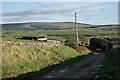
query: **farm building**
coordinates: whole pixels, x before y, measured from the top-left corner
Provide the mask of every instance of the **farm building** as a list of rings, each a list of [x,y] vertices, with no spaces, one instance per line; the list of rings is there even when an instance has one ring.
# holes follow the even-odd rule
[[[32,40],[43,41],[47,41],[49,39],[45,36],[41,35],[37,36],[34,36],[30,35],[32,36],[29,35],[25,36],[27,35],[23,36],[20,36],[15,38],[19,39]]]
[[[120,38],[110,38],[111,43],[112,41],[113,47],[114,48],[118,48],[119,47],[120,49]]]

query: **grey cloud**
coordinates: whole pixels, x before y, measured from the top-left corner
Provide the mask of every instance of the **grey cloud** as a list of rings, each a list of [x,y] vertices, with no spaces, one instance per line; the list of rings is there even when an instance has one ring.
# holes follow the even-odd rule
[[[46,20],[49,19],[44,17],[38,16],[21,16],[23,17],[18,16],[20,17],[8,18],[3,18],[2,21],[5,22],[16,22],[27,21],[31,20],[29,21],[40,20],[44,20],[42,19]]]
[[[29,10],[16,12],[6,12],[2,13],[3,18],[4,17],[17,16],[23,16],[36,15],[45,15],[58,14],[63,14],[72,12],[76,9],[66,9],[52,10],[45,10],[39,9],[41,10]]]
[[[51,20],[50,15],[58,14],[63,15],[66,13],[69,13],[75,10],[73,9],[66,9],[52,10],[45,10],[41,9],[39,10],[30,10],[15,12],[6,12],[2,13],[2,21],[5,22],[14,22],[29,21],[35,21],[40,20],[38,21],[45,20]],[[44,15],[46,16],[43,16]]]

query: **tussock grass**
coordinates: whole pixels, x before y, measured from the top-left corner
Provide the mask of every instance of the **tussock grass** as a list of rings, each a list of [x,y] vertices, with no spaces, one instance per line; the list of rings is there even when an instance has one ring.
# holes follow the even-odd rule
[[[105,61],[101,70],[99,74],[99,80],[119,80],[120,78],[120,61],[119,63],[120,59],[120,48],[116,48],[118,49],[113,49],[113,50],[107,53],[106,52],[106,56]]]
[[[30,72],[37,71],[51,65],[57,64],[63,61],[76,57],[81,55],[85,55],[89,53],[89,50],[86,50],[86,53],[82,54],[83,53],[78,52],[71,48],[63,45],[54,45],[52,46],[48,45],[40,46],[31,44],[29,45],[23,45],[9,44],[11,45],[6,44],[2,46],[2,67],[3,73],[2,71],[3,78],[7,78],[16,77],[21,74],[24,74]],[[1,43],[4,44],[4,42]]]

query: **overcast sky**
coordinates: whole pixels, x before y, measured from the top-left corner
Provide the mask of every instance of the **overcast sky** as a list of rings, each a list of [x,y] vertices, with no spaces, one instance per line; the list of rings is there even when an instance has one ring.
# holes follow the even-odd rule
[[[117,24],[118,22],[118,3],[116,2],[41,2],[37,3],[33,2],[3,2],[2,5],[2,12],[0,14],[2,14],[2,21],[3,23],[7,23],[30,22],[74,22],[74,13],[77,12],[77,18],[79,23],[99,24]]]

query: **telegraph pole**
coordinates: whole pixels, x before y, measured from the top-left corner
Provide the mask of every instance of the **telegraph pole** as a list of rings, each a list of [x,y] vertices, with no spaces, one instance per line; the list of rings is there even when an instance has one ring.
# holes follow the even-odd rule
[[[78,47],[79,42],[78,33],[77,20],[77,13],[75,13],[75,23],[76,35],[76,43]]]

